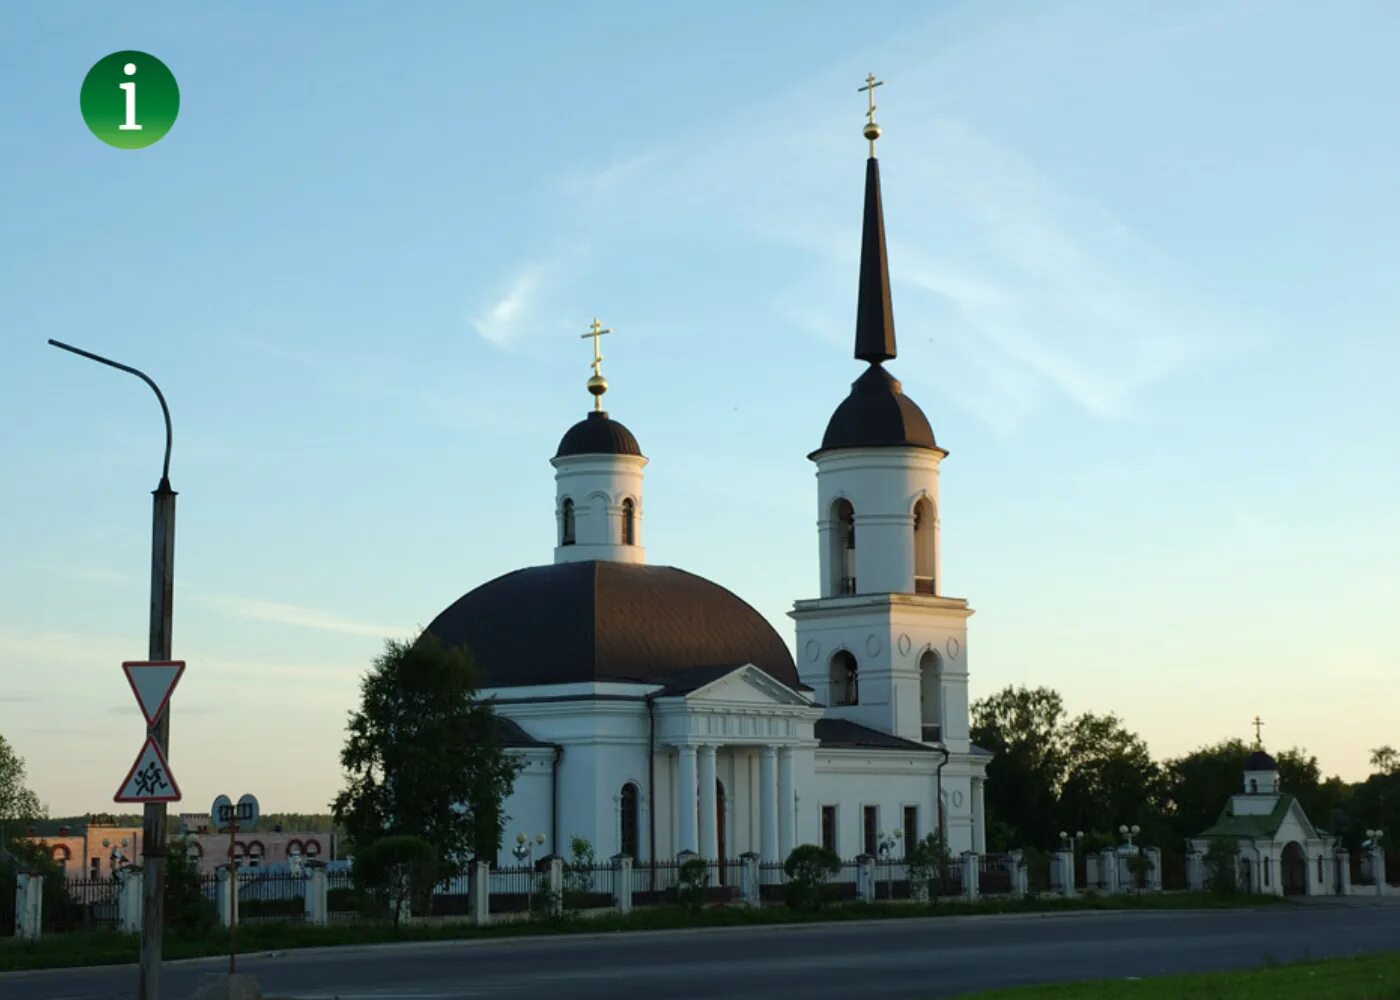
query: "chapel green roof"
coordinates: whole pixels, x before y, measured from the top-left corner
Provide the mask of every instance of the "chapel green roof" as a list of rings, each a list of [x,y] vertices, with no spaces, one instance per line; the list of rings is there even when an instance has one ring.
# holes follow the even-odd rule
[[[1231,814],[1229,802],[1223,809],[1215,824],[1199,835],[1203,837],[1229,837],[1250,839],[1271,836],[1277,832],[1295,800],[1294,795],[1283,793],[1278,796],[1278,800],[1271,812],[1262,814],[1240,815]]]

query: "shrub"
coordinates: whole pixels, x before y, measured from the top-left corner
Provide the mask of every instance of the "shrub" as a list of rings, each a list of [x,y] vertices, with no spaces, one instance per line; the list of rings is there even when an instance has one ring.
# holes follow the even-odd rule
[[[1142,852],[1128,856],[1126,866],[1133,879],[1135,888],[1141,890],[1146,888],[1148,875],[1154,870],[1155,866],[1150,856]]]
[[[1239,860],[1239,845],[1233,839],[1216,837],[1211,839],[1204,861],[1206,873],[1206,886],[1209,891],[1221,896],[1234,896],[1239,890],[1238,870]]]
[[[377,904],[380,911],[386,910],[396,927],[405,912],[415,909],[426,914],[437,877],[437,856],[433,845],[422,838],[409,835],[390,835],[359,848],[353,863],[353,877],[357,888]]]
[[[587,838],[575,836],[570,841],[571,856],[563,865],[563,907],[572,910],[578,910],[586,907],[594,890],[594,869],[596,865],[596,856],[593,846]]]
[[[167,850],[164,895],[166,928],[197,932],[208,932],[219,922],[216,904],[204,894],[198,863],[190,854],[190,837],[184,836],[169,843]],[[302,903],[298,898],[298,913]]]
[[[839,857],[831,850],[816,844],[805,844],[795,847],[784,863],[784,871],[788,878],[787,903],[793,909],[814,911],[820,909],[823,900],[825,883],[829,877],[839,873],[841,865]]]
[[[702,857],[692,857],[683,862],[679,868],[676,895],[679,903],[692,911],[699,911],[703,905],[705,889],[709,879],[709,865]]]
[[[948,894],[946,885],[951,856],[941,833],[931,833],[907,849],[906,861],[909,871],[911,893],[934,901],[939,895]]]

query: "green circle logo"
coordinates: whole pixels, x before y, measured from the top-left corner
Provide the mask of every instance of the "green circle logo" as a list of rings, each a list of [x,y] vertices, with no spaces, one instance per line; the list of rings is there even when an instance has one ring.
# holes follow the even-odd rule
[[[145,148],[163,138],[173,125],[179,110],[179,89],[173,74],[160,59],[143,52],[131,50],[113,53],[99,60],[87,73],[80,92],[80,107],[83,118],[95,136],[112,146],[124,149]]]

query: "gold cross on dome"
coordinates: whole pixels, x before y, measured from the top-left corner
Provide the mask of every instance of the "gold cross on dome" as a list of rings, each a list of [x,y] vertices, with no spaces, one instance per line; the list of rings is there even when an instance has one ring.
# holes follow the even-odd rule
[[[858,88],[858,92],[865,92],[868,94],[869,104],[867,114],[867,120],[868,124],[874,124],[874,115],[876,108],[874,96],[874,89],[879,86],[883,85],[884,81],[877,81],[873,73],[867,75],[865,86]]]
[[[593,338],[594,357],[592,363],[592,371],[595,376],[600,375],[600,366],[603,356],[600,351],[599,337],[613,332],[612,328],[603,328],[595,316],[590,327],[590,332],[583,334],[580,339]]]
[[[1264,724],[1257,714],[1252,724],[1256,731],[1255,738],[1256,746],[1262,746],[1261,729]]]
[[[867,75],[865,86],[858,88],[858,92],[865,92],[868,96],[867,122],[862,132],[869,143],[871,159],[875,157],[875,143],[881,134],[880,126],[876,123],[874,118],[876,107],[874,96],[874,88],[883,85],[883,81],[877,81],[873,73],[872,73]]]

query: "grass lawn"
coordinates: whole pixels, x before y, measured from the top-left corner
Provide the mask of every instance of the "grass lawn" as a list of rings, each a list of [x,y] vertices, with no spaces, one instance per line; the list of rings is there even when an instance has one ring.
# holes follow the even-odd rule
[[[1117,979],[1028,987],[970,995],[969,1000],[1038,1000],[1054,998],[1083,1000],[1147,1000],[1188,997],[1197,1000],[1393,1000],[1400,997],[1400,951],[1352,958],[1342,958],[1236,972],[1187,975],[1142,979]]]
[[[971,903],[949,900],[929,906],[904,903],[832,904],[815,913],[796,912],[784,906],[711,906],[697,912],[674,906],[639,909],[627,915],[614,913],[549,921],[501,922],[478,928],[468,923],[414,922],[396,929],[385,923],[359,922],[316,927],[298,923],[241,924],[237,935],[240,954],[296,948],[402,942],[753,925],[828,921],[911,918],[962,915],[1134,909],[1187,909],[1277,905],[1283,900],[1270,896],[1239,896],[1225,899],[1207,894],[1155,893],[1138,896],[1084,897],[1073,899],[995,899]],[[139,957],[137,936],[91,931],[46,936],[33,943],[0,938],[0,971],[132,963]],[[167,932],[163,953],[166,960],[226,954],[230,946],[227,931],[220,929],[204,934]]]

